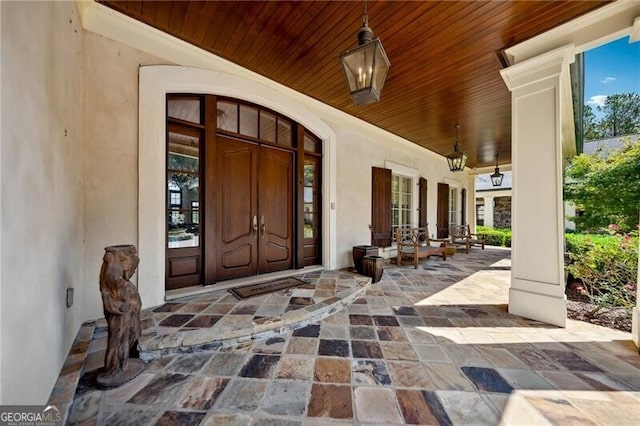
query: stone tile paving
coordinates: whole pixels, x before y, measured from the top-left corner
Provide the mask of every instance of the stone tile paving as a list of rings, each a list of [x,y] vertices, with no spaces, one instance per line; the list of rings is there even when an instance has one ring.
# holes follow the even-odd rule
[[[214,291],[209,294],[178,299],[150,309],[143,310],[141,314],[142,336],[140,340],[141,357],[146,360],[175,352],[191,352],[203,350],[215,350],[236,346],[250,340],[257,340],[280,334],[284,330],[297,328],[311,321],[318,321],[342,309],[364,294],[371,284],[370,279],[351,272],[323,271],[300,275],[303,284],[287,289],[239,300],[227,291]]]
[[[632,425],[640,422],[640,358],[627,333],[570,320],[565,330],[508,314],[509,251],[489,249],[421,262],[421,268],[386,266],[383,279],[347,308],[296,329],[283,329],[280,334],[212,351],[168,354],[148,361],[146,370],[137,379],[115,390],[97,391],[92,381],[100,364],[95,357],[78,355],[104,352],[104,331],[93,324],[83,325],[50,399],[68,411],[67,424],[142,425],[301,425],[354,424],[360,425],[423,424],[461,425],[528,424]],[[246,315],[206,311],[215,296],[202,296],[180,306],[163,308],[176,315]],[[73,403],[65,407],[64,397],[73,394]],[[153,317],[158,327],[167,317]],[[268,307],[269,315],[279,309]],[[281,308],[290,302],[282,299]]]

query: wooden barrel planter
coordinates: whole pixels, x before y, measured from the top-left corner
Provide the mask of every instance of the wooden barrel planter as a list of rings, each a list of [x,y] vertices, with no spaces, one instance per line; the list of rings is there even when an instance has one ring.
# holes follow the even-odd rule
[[[363,257],[362,262],[362,268],[363,270],[362,274],[368,276],[372,278],[372,283],[376,283],[380,281],[383,274],[384,268],[384,261],[383,257],[379,256],[370,256],[372,255]]]
[[[354,246],[352,250],[353,259],[354,263],[354,268],[357,273],[363,274],[362,264],[364,256],[373,256],[378,254],[378,247],[369,245],[361,245],[357,246]]]

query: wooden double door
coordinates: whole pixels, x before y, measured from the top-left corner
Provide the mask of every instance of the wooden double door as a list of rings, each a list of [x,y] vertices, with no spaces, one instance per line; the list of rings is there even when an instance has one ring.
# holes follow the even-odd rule
[[[201,194],[193,198],[200,201],[199,208],[182,215],[190,218],[197,214],[200,219],[188,228],[192,232],[198,230],[198,238],[189,240],[186,244],[170,243],[167,253],[166,284],[167,290],[203,284],[214,284],[220,281],[293,268],[296,243],[294,235],[294,152],[276,147],[217,135],[215,148],[204,155],[202,176],[204,181]]]
[[[214,228],[215,277],[217,281],[246,276],[289,269],[293,267],[294,250],[293,181],[295,162],[293,152],[275,147],[218,136],[214,186],[214,206],[208,218]]]
[[[167,96],[166,193],[166,239],[165,288],[171,290],[200,285],[209,285],[231,279],[321,264],[321,222],[322,142],[300,124],[261,106],[212,95],[174,94]]]

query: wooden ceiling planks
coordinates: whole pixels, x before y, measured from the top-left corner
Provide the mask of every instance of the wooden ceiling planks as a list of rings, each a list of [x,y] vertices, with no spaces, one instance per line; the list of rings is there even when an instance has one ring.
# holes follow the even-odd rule
[[[305,21],[303,30],[299,33],[297,39],[290,45],[288,55],[273,68],[274,75],[280,75],[286,73],[300,61],[305,61],[309,59],[309,55],[311,48],[321,41],[338,32],[334,30],[335,22],[335,18],[332,14],[332,10],[328,2],[324,2],[324,7],[319,11],[314,20],[310,21]]]
[[[358,107],[349,98],[339,58],[342,52],[357,45],[357,33],[362,24],[364,2],[342,1],[127,1],[99,0],[105,5],[303,93],[445,156],[453,150],[456,123],[460,124],[460,144],[469,156],[470,167],[494,166],[497,151],[502,164],[510,161],[511,141],[511,97],[499,74],[502,67],[501,51],[601,6],[606,1],[372,1],[368,2],[369,22],[375,36],[380,36],[391,63],[391,68],[379,103]]]
[[[314,81],[335,87],[336,74],[343,78],[342,66],[339,61],[339,57],[345,50],[357,46],[357,33],[362,24],[362,14],[358,15],[358,5],[355,1],[347,11],[348,15],[338,26],[334,23],[324,28],[318,35],[323,35],[315,43],[307,47],[303,55],[296,62],[291,65],[288,71],[292,84],[300,90],[308,84],[313,84]],[[317,94],[322,94],[321,88],[312,86],[310,92],[316,99],[323,99]],[[336,10],[331,9],[331,19],[336,20]],[[309,66],[315,67],[315,72],[307,74]],[[338,64],[337,68],[330,64]],[[308,75],[314,75],[311,80]],[[332,8],[336,7],[331,3]]]
[[[202,2],[196,1],[187,3],[187,9],[185,12],[181,27],[180,28],[180,33],[183,34],[186,40],[194,40],[194,36],[198,28],[197,24],[199,21],[198,17],[203,13],[203,10],[206,4]]]

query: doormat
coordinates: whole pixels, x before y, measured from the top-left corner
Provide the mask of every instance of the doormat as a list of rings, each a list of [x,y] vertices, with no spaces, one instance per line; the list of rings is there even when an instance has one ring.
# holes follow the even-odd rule
[[[240,299],[251,297],[284,289],[297,286],[302,284],[306,284],[306,282],[294,277],[289,277],[281,279],[265,282],[258,283],[242,287],[230,289],[229,290],[233,295]]]

